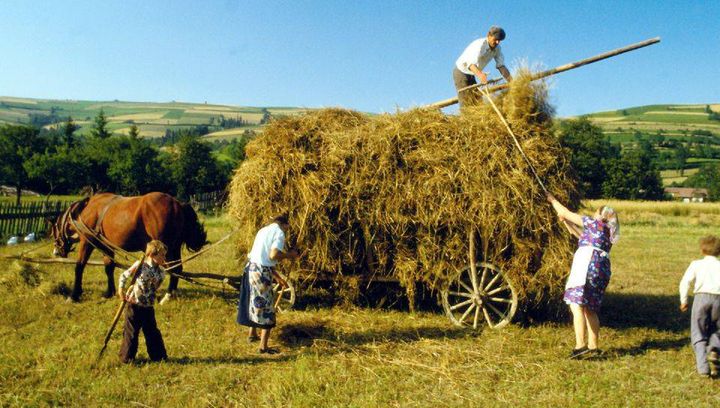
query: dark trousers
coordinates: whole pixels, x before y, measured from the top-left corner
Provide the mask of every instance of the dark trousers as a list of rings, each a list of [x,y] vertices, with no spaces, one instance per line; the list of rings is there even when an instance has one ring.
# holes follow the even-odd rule
[[[705,374],[709,373],[710,369],[707,360],[708,349],[720,352],[720,295],[699,293],[694,296],[692,308],[691,321],[691,340],[696,358],[696,366],[698,373]]]
[[[126,363],[131,362],[137,354],[140,330],[142,329],[145,339],[147,350],[150,360],[154,361],[158,361],[167,359],[167,354],[162,336],[158,328],[153,307],[143,307],[131,304],[126,307],[125,314],[125,321],[123,335],[123,341],[119,355],[121,360]]]
[[[468,86],[477,84],[475,76],[466,74],[457,69],[457,67],[454,67],[453,72],[453,80],[457,91]],[[468,91],[458,92],[458,99],[461,107],[466,105],[471,104],[477,103],[478,99],[477,94],[475,90],[466,90]]]

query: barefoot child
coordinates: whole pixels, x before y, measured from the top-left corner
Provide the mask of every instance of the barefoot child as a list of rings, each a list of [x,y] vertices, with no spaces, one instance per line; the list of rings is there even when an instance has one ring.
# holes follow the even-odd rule
[[[278,261],[285,259],[296,259],[299,255],[296,250],[285,251],[285,232],[289,227],[287,214],[283,214],[274,218],[272,223],[260,229],[256,235],[252,249],[248,255],[248,261],[245,268],[238,307],[237,323],[250,327],[248,341],[260,341],[259,353],[276,354],[278,350],[267,347],[270,331],[276,324],[274,305],[273,278],[284,287],[288,284],[275,272],[274,268]],[[257,328],[261,328],[261,335],[258,339]]]
[[[688,309],[688,294],[692,285],[694,296],[690,323],[691,325],[691,340],[695,354],[697,371],[700,375],[717,377],[719,368],[718,352],[720,354],[720,261],[717,257],[720,253],[720,239],[716,236],[707,236],[700,239],[700,249],[705,258],[691,262],[680,282],[679,290],[680,294],[680,310],[685,313]]]
[[[548,193],[547,197],[559,216],[571,233],[579,239],[578,248],[574,255],[572,267],[565,288],[564,300],[570,307],[573,317],[573,322],[576,340],[576,344],[570,355],[572,359],[588,354],[599,354],[598,341],[600,325],[598,315],[604,293],[611,276],[611,266],[608,254],[612,246],[619,238],[619,224],[617,216],[612,208],[605,206],[598,208],[593,217],[581,216],[569,210],[555,199],[552,195]]]
[[[126,282],[138,267],[137,278],[127,298],[128,303],[125,313],[125,320],[122,343],[119,355],[122,362],[128,363],[134,360],[138,347],[139,333],[142,328],[149,358],[153,361],[167,360],[167,355],[163,339],[156,322],[154,307],[154,303],[156,296],[156,291],[164,279],[164,272],[160,266],[164,265],[167,248],[160,240],[153,240],[147,244],[145,261],[141,265],[139,260],[120,275],[118,287],[118,295],[123,300],[125,295],[124,287]]]

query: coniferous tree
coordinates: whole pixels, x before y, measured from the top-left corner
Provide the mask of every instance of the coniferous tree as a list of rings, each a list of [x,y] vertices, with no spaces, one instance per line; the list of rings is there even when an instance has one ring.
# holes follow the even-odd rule
[[[67,120],[63,126],[62,132],[64,140],[64,144],[70,147],[74,146],[74,132],[81,128],[73,121],[72,117],[69,116]]]
[[[107,128],[108,120],[102,108],[94,120],[94,124],[90,132],[91,136],[97,139],[108,139],[113,133]]]

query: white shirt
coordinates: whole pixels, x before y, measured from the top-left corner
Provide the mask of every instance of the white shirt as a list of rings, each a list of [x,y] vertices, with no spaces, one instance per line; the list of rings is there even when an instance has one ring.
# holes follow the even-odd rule
[[[259,230],[255,238],[252,249],[248,255],[249,261],[262,266],[270,267],[274,267],[277,262],[270,259],[270,251],[274,248],[284,252],[285,234],[277,223],[272,223]]]
[[[478,69],[481,70],[488,64],[490,60],[494,58],[496,63],[496,68],[504,66],[504,57],[502,53],[500,45],[496,45],[495,49],[491,49],[487,41],[487,37],[484,37],[471,42],[456,61],[456,65],[457,69],[466,74],[471,75],[475,74],[469,70],[469,66],[473,64],[477,65]]]
[[[679,289],[681,304],[687,304],[690,285],[694,284],[693,292],[696,293],[716,294],[720,295],[720,260],[714,256],[706,256],[702,259],[691,262],[684,275],[680,283]]]

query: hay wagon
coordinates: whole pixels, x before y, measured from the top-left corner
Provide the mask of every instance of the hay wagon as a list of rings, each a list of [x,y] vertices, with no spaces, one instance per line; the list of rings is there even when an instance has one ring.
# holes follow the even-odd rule
[[[492,97],[501,108],[494,111],[485,105],[464,108],[461,116],[444,115],[435,109],[457,103],[457,97],[405,112],[370,116],[342,109],[326,109],[274,121],[246,146],[247,157],[233,177],[228,207],[244,239],[237,245],[242,253],[251,246],[254,233],[274,214],[287,211],[298,248],[308,250],[291,276],[317,281],[321,270],[334,280],[385,281],[403,284],[412,303],[413,289],[419,282],[438,294],[444,311],[454,324],[476,328],[484,324],[496,328],[507,325],[520,307],[529,314],[548,315],[560,310],[564,276],[570,261],[574,244],[543,197],[545,188],[571,207],[579,207],[579,191],[566,152],[561,148],[552,130],[553,109],[547,102],[547,87],[537,80],[659,42],[654,38],[539,73],[519,72],[511,83],[485,87],[487,98],[495,91],[505,91]],[[283,305],[290,306],[296,297],[292,286],[279,293]],[[511,127],[515,145],[506,134]]]
[[[457,275],[438,290],[439,301],[446,315],[454,325],[477,328],[485,324],[491,328],[500,328],[511,322],[518,308],[518,294],[512,283],[499,266],[488,260],[477,261],[475,254],[476,238],[474,233],[470,233],[468,237],[469,252],[467,264],[459,268]],[[341,286],[344,280],[352,280],[354,284],[367,288],[371,283],[380,284],[399,284],[399,279],[386,276],[373,277],[373,272],[348,277],[326,276],[315,277],[315,282],[324,282],[333,281]],[[282,273],[278,272],[288,283],[288,287],[283,288],[277,283],[274,288],[277,298],[277,307],[281,312],[292,308],[295,303],[298,290],[296,286],[297,282]]]
[[[239,253],[247,253],[257,229],[267,223],[267,215],[288,211],[291,227],[288,235],[305,254],[287,275],[296,282],[351,281],[359,288],[370,282],[398,283],[405,289],[412,309],[417,284],[436,294],[448,318],[456,325],[478,328],[486,325],[495,329],[509,324],[524,299],[551,298],[560,278],[558,263],[567,263],[571,248],[566,236],[557,227],[550,209],[527,174],[513,158],[513,146],[504,138],[498,138],[498,124],[482,111],[451,118],[438,112],[421,110],[370,118],[355,112],[330,109],[277,121],[248,145],[248,157],[235,174],[229,200],[230,214],[238,219]],[[565,176],[568,169],[556,140],[547,134],[550,116],[546,115],[539,120],[516,117],[516,124],[527,120],[529,152],[551,185],[573,192],[574,180]],[[530,104],[530,111],[546,109],[536,96],[536,89],[526,84],[509,93],[509,103]],[[279,292],[281,310],[294,304],[296,289],[294,285]]]

